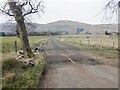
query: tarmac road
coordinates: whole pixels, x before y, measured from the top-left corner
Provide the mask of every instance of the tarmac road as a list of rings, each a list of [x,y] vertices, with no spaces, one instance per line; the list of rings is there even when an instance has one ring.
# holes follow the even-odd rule
[[[88,57],[84,54],[82,52],[80,49],[73,46],[67,45],[62,44],[60,41],[58,41],[52,37],[50,37],[46,46],[45,47],[47,55],[47,64],[45,72],[43,78],[40,83],[40,87],[43,88],[118,88],[118,69],[115,67],[110,66],[102,64],[103,63],[96,62],[98,61],[90,57]]]

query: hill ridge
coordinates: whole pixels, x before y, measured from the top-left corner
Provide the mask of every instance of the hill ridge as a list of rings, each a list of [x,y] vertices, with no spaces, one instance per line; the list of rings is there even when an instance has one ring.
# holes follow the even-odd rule
[[[89,24],[76,21],[65,20],[61,20],[59,21],[51,22],[46,24],[42,24],[34,23],[30,24],[32,23],[27,23],[27,27],[30,26],[29,30],[30,29],[29,33],[30,32],[32,32],[36,31],[34,32],[49,31],[53,32],[60,31],[66,31],[70,34],[76,34],[78,28],[83,28],[84,30],[80,33],[87,33],[85,32],[96,33],[104,33],[106,30],[110,32],[118,32],[117,25],[118,24],[101,24],[93,25]],[[15,32],[15,27],[16,27],[15,23],[2,23],[1,25],[0,23],[0,27],[2,27],[0,31],[1,32]]]

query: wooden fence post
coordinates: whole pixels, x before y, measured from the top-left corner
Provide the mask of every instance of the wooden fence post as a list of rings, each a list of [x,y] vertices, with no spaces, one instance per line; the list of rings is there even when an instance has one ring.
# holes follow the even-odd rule
[[[81,41],[80,39],[80,43],[81,45]]]
[[[73,44],[74,42],[74,37],[73,39]]]
[[[114,49],[115,44],[113,41],[113,47]]]
[[[100,44],[102,48],[102,39],[101,41],[101,44]]]
[[[88,46],[90,44],[90,40],[88,40]]]
[[[17,53],[17,41],[14,42],[15,46],[15,53]]]

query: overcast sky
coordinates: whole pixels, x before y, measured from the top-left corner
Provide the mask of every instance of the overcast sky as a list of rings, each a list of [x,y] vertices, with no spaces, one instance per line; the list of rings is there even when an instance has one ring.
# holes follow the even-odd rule
[[[45,9],[45,13],[43,14],[41,14],[41,18],[32,17],[34,18],[32,18],[33,22],[39,23],[43,24],[56,21],[61,20],[69,20],[81,22],[86,23],[93,24],[97,24],[106,23],[104,19],[104,22],[102,22],[103,14],[105,13],[100,13],[106,4],[106,0],[42,0],[44,1]],[[4,22],[8,19],[4,16],[0,16],[3,18],[0,18],[0,22]]]

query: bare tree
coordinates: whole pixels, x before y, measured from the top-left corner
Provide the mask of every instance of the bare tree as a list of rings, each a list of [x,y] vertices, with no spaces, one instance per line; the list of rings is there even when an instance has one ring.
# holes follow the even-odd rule
[[[8,0],[0,10],[1,12],[6,14],[12,17],[14,17],[15,20],[17,24],[16,27],[16,32],[18,37],[20,38],[22,47],[25,57],[29,57],[29,58],[33,57],[33,54],[30,47],[29,42],[27,35],[27,32],[25,24],[25,19],[28,15],[37,13],[44,12],[44,10],[43,12],[44,7],[42,3],[43,3],[42,1],[36,2],[33,0],[34,1],[30,0],[25,0],[21,2],[17,2],[14,0]]]
[[[105,13],[104,17],[107,17],[109,20],[113,18],[114,15],[118,16],[118,10],[120,7],[120,1],[118,0],[108,0],[106,5],[105,5],[104,9],[103,9]],[[107,14],[108,14],[108,15],[107,16]]]
[[[110,9],[112,13],[116,12],[118,8],[119,5],[120,7],[119,3],[120,5],[119,0],[111,0],[109,1],[108,2],[106,6],[105,5],[105,10]]]

